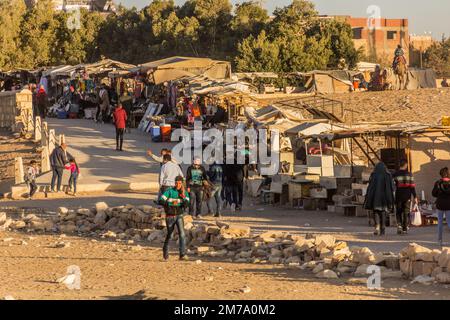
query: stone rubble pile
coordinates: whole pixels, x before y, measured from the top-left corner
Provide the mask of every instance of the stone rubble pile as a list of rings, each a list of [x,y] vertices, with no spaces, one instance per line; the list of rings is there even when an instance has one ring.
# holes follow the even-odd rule
[[[269,231],[258,235],[252,234],[250,227],[218,221],[214,223],[195,223],[190,215],[184,217],[186,239],[190,254],[200,257],[215,257],[225,259],[230,262],[245,263],[283,265],[288,267],[312,272],[317,278],[334,279],[346,276],[353,277],[351,283],[363,283],[357,278],[367,278],[369,267],[375,265],[380,268],[382,279],[391,278],[406,278],[413,279],[419,277],[416,282],[421,283],[426,279],[445,284],[450,284],[450,248],[439,250],[431,250],[412,243],[398,254],[373,252],[367,247],[350,247],[346,242],[338,241],[331,235],[312,235],[300,236],[278,231]],[[118,241],[128,241],[128,245],[143,241],[159,245],[164,241],[166,233],[163,210],[152,206],[136,206],[128,205],[110,208],[105,202],[99,202],[94,208],[72,210],[62,207],[58,209],[58,215],[43,218],[31,213],[22,215],[17,219],[8,218],[6,213],[0,213],[0,230],[18,230],[34,232],[57,232],[67,234],[74,233]],[[172,240],[179,240],[176,231]],[[135,251],[141,250],[140,245]]]

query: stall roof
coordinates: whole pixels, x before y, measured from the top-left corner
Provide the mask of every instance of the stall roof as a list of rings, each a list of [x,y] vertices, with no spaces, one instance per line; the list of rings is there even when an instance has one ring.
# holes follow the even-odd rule
[[[332,130],[318,134],[309,135],[308,138],[318,138],[330,141],[358,137],[364,135],[374,135],[397,136],[418,134],[428,132],[450,132],[450,127],[439,126],[435,126],[413,122],[409,123],[401,122],[395,123],[392,122],[388,123],[380,123],[368,124],[366,123],[354,125],[352,129],[336,130]]]
[[[108,73],[113,71],[130,69],[134,67],[134,65],[128,64],[113,60],[109,59],[105,59],[94,63],[85,64],[81,64],[74,66],[70,66],[61,70],[54,71],[51,76],[61,76],[72,77],[76,72],[81,71],[85,71],[89,74],[94,74]]]
[[[145,63],[129,69],[132,73],[152,73],[153,75],[155,84],[159,84],[166,81],[176,80],[184,77],[188,77],[198,75],[204,75],[213,79],[226,79],[231,77],[231,66],[230,62],[214,60],[208,58],[186,57],[177,56],[151,62]]]

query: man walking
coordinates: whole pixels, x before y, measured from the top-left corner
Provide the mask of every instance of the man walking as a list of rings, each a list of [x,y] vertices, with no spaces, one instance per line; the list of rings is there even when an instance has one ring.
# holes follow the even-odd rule
[[[223,169],[221,165],[216,162],[209,167],[208,173],[209,181],[212,183],[213,187],[209,201],[207,203],[209,214],[212,215],[213,213],[213,204],[215,200],[216,206],[216,210],[215,217],[221,217],[222,201],[221,195],[222,191],[223,175]]]
[[[180,176],[184,178],[183,173],[179,165],[174,163],[170,154],[165,154],[163,157],[163,164],[161,168],[160,176],[159,180],[160,186],[160,193],[163,194],[167,190],[176,186],[176,178]]]
[[[412,197],[417,205],[418,201],[416,193],[414,177],[408,170],[408,163],[405,159],[400,162],[400,170],[396,172],[393,176],[396,188],[395,197],[396,208],[397,230],[397,234],[407,234],[408,230],[408,220],[410,212],[411,206],[411,199]]]
[[[67,149],[67,144],[63,143],[55,149],[50,156],[50,161],[52,172],[51,188],[51,192],[60,192],[61,188],[62,178],[65,166],[68,162],[69,157],[74,158],[69,154],[68,156]],[[57,181],[57,191],[55,188],[55,184]]]
[[[127,114],[120,103],[113,114],[113,119],[115,124],[116,130],[116,150],[119,151],[123,151],[123,138],[125,130],[127,118]]]
[[[188,191],[191,199],[189,214],[198,218],[202,218],[202,211],[203,189],[204,181],[207,181],[208,179],[206,172],[203,166],[201,166],[201,158],[194,158],[194,164],[187,169],[187,181]],[[195,209],[195,214],[193,213]]]
[[[443,221],[445,216],[449,228],[450,230],[450,173],[447,167],[440,170],[441,179],[436,182],[433,189],[432,194],[436,198],[436,205],[438,216],[438,238],[439,244],[442,248],[443,240]]]
[[[179,254],[180,260],[187,260],[183,213],[184,212],[184,208],[188,206],[190,201],[188,193],[184,190],[183,179],[182,175],[175,178],[175,187],[166,190],[161,197],[161,201],[164,205],[165,209],[166,217],[167,234],[165,240],[163,248],[163,256],[164,260],[169,260],[169,241],[176,226],[179,237]]]

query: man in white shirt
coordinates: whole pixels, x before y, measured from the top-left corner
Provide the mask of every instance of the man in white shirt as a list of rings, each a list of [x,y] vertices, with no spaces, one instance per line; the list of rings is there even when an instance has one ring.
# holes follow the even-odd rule
[[[178,176],[184,177],[183,173],[179,165],[174,163],[170,154],[165,154],[163,157],[163,165],[162,165],[159,179],[160,187],[160,193],[163,194],[166,190],[175,186],[175,181]]]

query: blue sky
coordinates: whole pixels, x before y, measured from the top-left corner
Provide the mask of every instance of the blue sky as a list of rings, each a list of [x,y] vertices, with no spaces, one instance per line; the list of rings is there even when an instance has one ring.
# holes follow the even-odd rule
[[[430,0],[426,1],[420,0],[312,0],[315,4],[320,14],[330,14],[349,15],[361,17],[367,17],[367,8],[371,5],[375,5],[380,8],[382,17],[391,18],[408,18],[410,21],[410,32],[417,34],[424,34],[424,32],[432,32],[433,37],[440,39],[443,33],[450,36],[450,1],[442,0]],[[272,11],[277,7],[281,7],[291,3],[291,0],[265,0],[264,3],[268,10]],[[116,0],[116,3],[121,3],[127,6],[135,6],[140,8],[151,2],[150,0]],[[184,0],[174,0],[178,4],[182,4]],[[243,2],[238,0],[230,0],[235,3]]]

